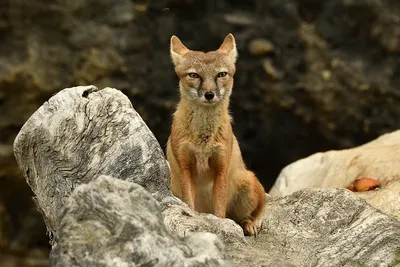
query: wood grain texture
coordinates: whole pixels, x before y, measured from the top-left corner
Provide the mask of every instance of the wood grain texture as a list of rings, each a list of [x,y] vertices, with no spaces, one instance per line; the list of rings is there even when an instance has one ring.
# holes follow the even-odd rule
[[[90,267],[123,266],[129,267],[144,266],[160,266],[215,267],[222,266],[226,267],[233,266],[228,258],[221,240],[211,233],[193,233],[183,238],[168,230],[163,223],[159,202],[146,191],[142,186],[103,175],[88,184],[83,184],[76,188],[66,203],[56,240],[50,255],[50,266],[81,266]]]
[[[127,97],[120,91],[110,88],[99,89],[93,86],[81,86],[61,90],[41,106],[29,119],[21,129],[14,142],[14,154],[27,182],[35,195],[34,199],[39,210],[42,214],[51,238],[57,227],[59,214],[62,209],[66,199],[78,185],[87,183],[102,174],[129,181],[135,182],[143,186],[158,199],[169,193],[169,169],[162,150],[155,137],[135,110]]]
[[[235,265],[245,267],[263,266],[292,267],[308,266],[319,267],[354,267],[358,266],[373,267],[377,266],[384,267],[400,266],[400,222],[393,218],[375,209],[346,189],[337,189],[325,188],[323,189],[304,189],[285,197],[268,197],[262,225],[262,229],[256,238],[244,237],[240,227],[231,220],[217,218],[209,214],[199,214],[182,205],[171,205],[163,211],[164,223],[181,237],[185,236],[192,231],[213,232],[226,244],[226,250]]]
[[[26,122],[15,141],[14,150],[18,163],[34,193],[37,206],[42,213],[49,231],[53,247],[51,259],[53,266],[63,266],[83,263],[87,266],[111,266],[117,262],[124,266],[158,266],[172,266],[173,262],[190,266],[229,266],[231,261],[238,266],[322,266],[380,266],[385,267],[400,266],[400,221],[379,211],[346,189],[302,189],[285,197],[268,197],[261,230],[256,239],[244,237],[241,228],[230,219],[222,219],[210,214],[202,214],[193,210],[171,194],[169,188],[169,168],[158,142],[124,95],[118,90],[107,88],[100,90],[94,87],[76,87],[63,90],[51,98]],[[138,252],[138,257],[131,258],[134,252]]]

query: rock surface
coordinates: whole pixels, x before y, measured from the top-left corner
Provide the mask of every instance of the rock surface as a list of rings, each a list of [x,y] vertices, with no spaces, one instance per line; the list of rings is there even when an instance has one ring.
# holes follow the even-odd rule
[[[92,182],[77,187],[66,202],[58,232],[50,257],[51,266],[133,266],[231,266],[224,251],[224,245],[215,235],[208,233],[194,233],[184,238],[180,238],[168,230],[163,223],[160,205],[144,188],[134,183],[105,176],[100,176]]]
[[[96,90],[92,87],[79,87],[62,90],[32,116],[53,114],[46,117],[54,120],[52,131],[57,133],[30,130],[36,123],[29,123],[25,125],[15,143],[16,154],[22,169],[34,170],[26,177],[36,196],[37,207],[53,207],[55,199],[64,199],[58,203],[59,211],[42,214],[49,229],[53,229],[54,238],[50,261],[52,266],[110,266],[114,265],[125,266],[228,266],[234,265],[247,267],[262,266],[375,266],[390,267],[400,263],[400,222],[375,209],[346,189],[303,189],[285,197],[267,197],[267,205],[262,223],[262,229],[257,238],[245,237],[240,227],[231,220],[217,218],[210,214],[200,214],[190,209],[180,200],[172,196],[167,187],[166,176],[168,167],[157,142],[153,142],[151,133],[120,92],[114,89]],[[95,161],[80,150],[80,146],[75,144],[76,149],[69,149],[69,143],[60,141],[60,135],[67,139],[68,134],[59,130],[58,125],[78,125],[64,129],[75,130],[73,137],[79,139],[93,135],[75,131],[85,128],[94,132],[92,124],[102,125],[101,129],[119,121],[122,116],[124,123],[122,128],[115,127],[104,134],[96,134],[97,138],[85,138],[87,148],[104,146],[103,155],[111,155],[115,161],[99,160]],[[79,111],[72,119],[66,111],[66,106],[81,111],[81,105],[74,105],[77,95],[89,97],[85,114],[90,118],[88,127],[79,128]],[[124,138],[123,150],[108,145],[108,139],[118,142],[125,129],[138,129]],[[143,161],[144,155],[152,155],[150,159],[157,159],[159,168],[157,172],[147,171],[153,165],[153,161]],[[22,156],[20,148],[30,148],[34,143],[34,157]],[[71,161],[65,160],[65,154],[71,159],[81,158],[80,164],[71,170]],[[42,163],[45,158],[57,163],[57,168]],[[92,170],[107,170],[116,174],[115,178],[102,175],[103,171]],[[123,167],[141,172],[123,172],[114,166]],[[138,150],[137,146],[148,146],[153,144],[153,150]],[[61,182],[53,183],[51,177],[61,177]],[[35,186],[41,182],[45,185],[45,180],[52,186]],[[65,187],[66,181],[74,187]],[[83,180],[80,173],[91,173],[85,175]],[[96,103],[95,107],[90,107],[90,102]],[[35,144],[35,140],[46,140]],[[49,142],[54,144],[50,150]],[[126,158],[136,159],[129,162]]]
[[[285,167],[279,175],[274,185],[269,192],[272,196],[282,196],[289,195],[300,189],[307,188],[320,188],[324,187],[345,188],[352,184],[354,180],[365,177],[372,178],[381,182],[383,186],[392,181],[400,179],[400,130],[384,135],[370,142],[355,148],[344,150],[323,152],[314,154],[308,157],[297,161]]]
[[[66,199],[78,184],[87,183],[100,174],[110,175],[123,180],[133,181],[144,186],[159,199],[169,189],[169,169],[161,148],[155,137],[132,106],[128,98],[118,90],[110,88],[99,90],[93,86],[66,88],[52,97],[35,112],[24,125],[15,140],[14,147],[15,156],[23,173],[35,196],[35,200],[39,210],[43,216],[48,230],[52,235],[57,228],[58,218]]]

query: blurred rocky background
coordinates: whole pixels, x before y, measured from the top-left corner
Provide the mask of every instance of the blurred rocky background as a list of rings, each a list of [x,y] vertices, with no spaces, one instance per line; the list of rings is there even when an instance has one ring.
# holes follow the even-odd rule
[[[32,194],[17,166],[12,151],[12,143],[20,128],[33,112],[53,94],[66,87],[92,84],[102,88],[108,86],[117,88],[129,97],[136,109],[164,148],[168,136],[172,113],[178,100],[177,81],[169,56],[169,41],[174,33],[190,48],[196,50],[212,50],[218,47],[227,33],[232,32],[236,38],[239,56],[231,109],[235,120],[234,130],[239,140],[246,163],[257,174],[268,191],[282,168],[291,162],[319,151],[348,148],[359,145],[400,127],[400,3],[396,0],[205,0],[35,0],[0,0],[0,266],[46,266],[49,249],[45,226],[31,199]]]

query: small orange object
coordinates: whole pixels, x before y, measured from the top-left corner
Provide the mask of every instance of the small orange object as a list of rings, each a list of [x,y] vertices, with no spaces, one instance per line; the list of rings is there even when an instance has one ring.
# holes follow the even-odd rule
[[[363,177],[365,178],[360,178],[355,180],[354,183],[354,187],[355,191],[359,192],[363,192],[373,190],[381,186],[381,183],[377,180],[370,178],[369,178]]]

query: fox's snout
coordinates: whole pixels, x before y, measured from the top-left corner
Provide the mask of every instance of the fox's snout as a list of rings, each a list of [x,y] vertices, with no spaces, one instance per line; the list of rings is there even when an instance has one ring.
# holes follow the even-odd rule
[[[211,102],[211,101],[215,100],[216,96],[218,96],[219,92],[218,93],[218,88],[217,84],[213,81],[205,81],[201,87],[200,93],[200,97],[204,97],[207,101]]]
[[[206,81],[208,80],[204,81],[201,87],[201,90],[206,93],[207,92],[211,92],[215,93],[216,89],[217,91],[217,86],[216,82],[211,80],[212,81]]]
[[[206,92],[204,95],[205,99],[209,101],[210,101],[214,98],[215,94],[212,92]]]

